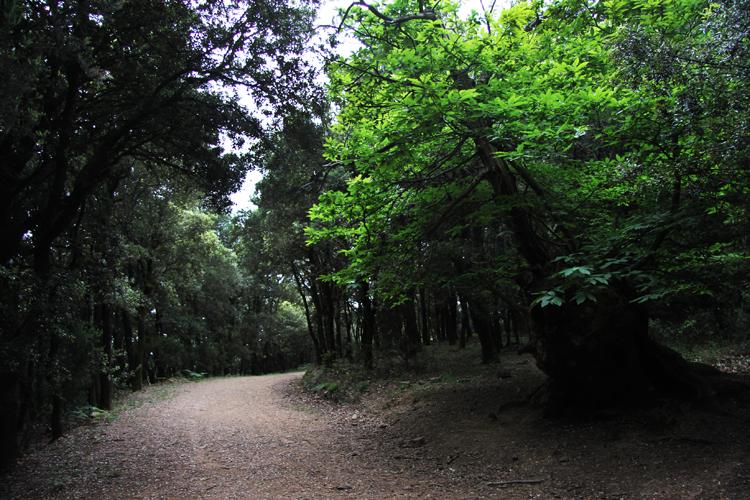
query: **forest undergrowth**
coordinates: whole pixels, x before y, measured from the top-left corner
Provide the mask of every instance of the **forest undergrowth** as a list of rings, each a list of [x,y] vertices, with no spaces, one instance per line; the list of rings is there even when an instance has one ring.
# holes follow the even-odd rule
[[[739,498],[750,489],[750,440],[743,429],[750,415],[749,401],[725,400],[720,411],[708,411],[677,400],[661,399],[644,408],[604,410],[548,419],[530,397],[546,382],[531,356],[517,354],[513,348],[502,350],[499,363],[486,365],[477,363],[479,346],[471,343],[463,351],[448,345],[426,346],[410,370],[396,368],[395,361],[389,372],[381,371],[369,379],[357,368],[341,363],[308,371],[298,388],[297,397],[343,426],[352,427],[373,445],[371,453],[405,463],[407,467],[434,475],[436,483],[447,477],[464,483],[478,494],[491,497],[520,498],[563,496],[611,498],[650,496],[672,498]],[[682,353],[691,360],[711,363],[718,368],[750,379],[749,356],[746,344],[692,345]]]

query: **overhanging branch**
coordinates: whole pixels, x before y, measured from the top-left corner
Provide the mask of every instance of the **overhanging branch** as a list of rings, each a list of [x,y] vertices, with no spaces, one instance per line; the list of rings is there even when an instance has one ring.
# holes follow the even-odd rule
[[[424,9],[423,5],[420,8],[420,12],[395,18],[390,17],[382,13],[372,5],[362,1],[356,1],[349,5],[345,11],[338,28],[340,32],[352,8],[358,6],[366,8],[374,15],[386,23],[398,26],[404,23],[414,20],[437,20],[437,16],[433,9]]]

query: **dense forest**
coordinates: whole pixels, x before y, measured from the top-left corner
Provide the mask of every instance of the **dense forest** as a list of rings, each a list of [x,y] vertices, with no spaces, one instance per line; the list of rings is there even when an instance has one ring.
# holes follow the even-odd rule
[[[316,5],[276,0],[242,2],[133,0],[51,1],[8,0],[0,13],[0,448],[3,462],[11,461],[40,430],[59,438],[72,411],[86,405],[109,410],[116,391],[133,390],[181,374],[259,374],[345,360],[371,370],[381,357],[398,357],[408,367],[430,343],[480,344],[481,363],[494,363],[506,345],[531,354],[549,379],[541,399],[552,413],[568,408],[639,404],[658,394],[705,404],[744,385],[663,345],[664,340],[747,342],[750,322],[750,7],[748,0],[560,0],[478,8],[466,15],[451,1],[354,2],[340,10],[336,26],[316,26]],[[232,214],[229,199],[251,169],[262,173],[250,208]],[[349,55],[335,49],[342,39],[356,47]]]

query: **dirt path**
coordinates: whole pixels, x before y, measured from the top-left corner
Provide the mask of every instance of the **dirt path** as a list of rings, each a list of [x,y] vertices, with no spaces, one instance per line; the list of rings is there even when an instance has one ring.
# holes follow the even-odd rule
[[[153,397],[164,388],[156,386],[130,396],[143,404],[120,414],[113,422],[78,427],[58,441],[25,456],[11,476],[0,477],[0,498],[395,498],[750,498],[750,442],[747,407],[732,416],[667,406],[641,411],[572,420],[545,420],[537,408],[507,404],[533,391],[543,378],[528,359],[510,354],[502,360],[509,374],[497,379],[492,367],[479,367],[456,378],[416,374],[411,379],[372,385],[362,402],[335,405],[301,393],[294,383],[301,373],[210,380],[173,386],[168,397]]]
[[[321,411],[288,398],[289,383],[300,377],[300,373],[256,377],[224,378],[180,385],[171,398],[125,412],[113,422],[79,428],[55,443],[27,456],[6,484],[12,488],[1,495],[17,498],[300,498],[350,495],[382,498],[406,493],[417,488],[424,494],[430,486],[406,474],[402,467],[374,469],[365,445],[358,441],[350,426],[337,425]]]

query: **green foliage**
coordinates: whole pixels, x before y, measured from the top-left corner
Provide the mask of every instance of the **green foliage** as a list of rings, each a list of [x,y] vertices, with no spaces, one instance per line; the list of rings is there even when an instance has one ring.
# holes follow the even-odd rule
[[[206,377],[207,373],[201,373],[195,372],[191,370],[185,369],[184,368],[181,372],[183,377],[191,381],[197,381],[201,380]]]
[[[236,190],[249,166],[250,156],[224,150],[222,142],[229,141],[238,149],[262,136],[261,120],[242,105],[238,95],[223,88],[229,83],[251,89],[255,107],[272,112],[314,101],[313,92],[308,92],[311,70],[300,56],[311,29],[311,10],[281,1],[268,3],[236,2],[229,6],[212,0],[200,5],[141,0],[126,4],[105,1],[68,2],[52,10],[42,3],[26,1],[10,17],[0,16],[1,87],[3,107],[0,111],[4,181],[0,195],[9,202],[4,208],[0,257],[3,264],[29,250],[38,252],[38,259],[67,230],[98,189],[116,184],[138,162],[162,166],[164,179],[183,174],[200,183],[205,196],[214,206],[226,210],[228,194]]]
[[[338,391],[339,387],[338,383],[334,382],[325,382],[315,386],[312,390],[317,393],[322,393],[323,396],[327,398],[333,398]]]
[[[111,411],[103,410],[94,406],[89,408],[88,415],[92,420],[103,420],[110,421],[112,417]]]
[[[302,378],[302,385],[305,390],[319,395],[324,398],[337,402],[357,402],[363,394],[367,392],[371,384],[370,375],[359,366],[343,361],[337,361],[329,366],[317,366],[307,370]]]
[[[748,25],[734,22],[748,14],[747,1],[717,5],[702,1],[616,1],[595,3],[563,0],[544,5],[522,2],[495,16],[460,18],[454,5],[440,4],[434,20],[413,20],[391,26],[365,9],[353,9],[345,23],[364,48],[329,64],[329,92],[341,110],[326,142],[326,157],[352,172],[344,188],[323,193],[309,215],[308,244],[336,243],[347,265],[328,276],[343,287],[362,278],[372,281],[377,296],[395,304],[410,290],[427,285],[454,286],[468,294],[479,288],[498,296],[533,295],[532,307],[593,304],[608,289],[626,290],[630,300],[659,310],[697,297],[716,303],[729,282],[734,290],[746,290],[748,209],[746,160],[748,156]],[[500,195],[485,164],[476,157],[490,153],[518,188]],[[385,16],[397,17],[420,9],[415,2],[393,2],[379,6]],[[549,255],[546,263],[529,262],[530,231]],[[523,233],[519,216],[522,211],[531,218]],[[528,273],[536,273],[534,286],[528,290]]]
[[[444,373],[439,376],[439,382],[449,384],[451,385],[459,383],[459,378],[455,375],[451,373]]]

